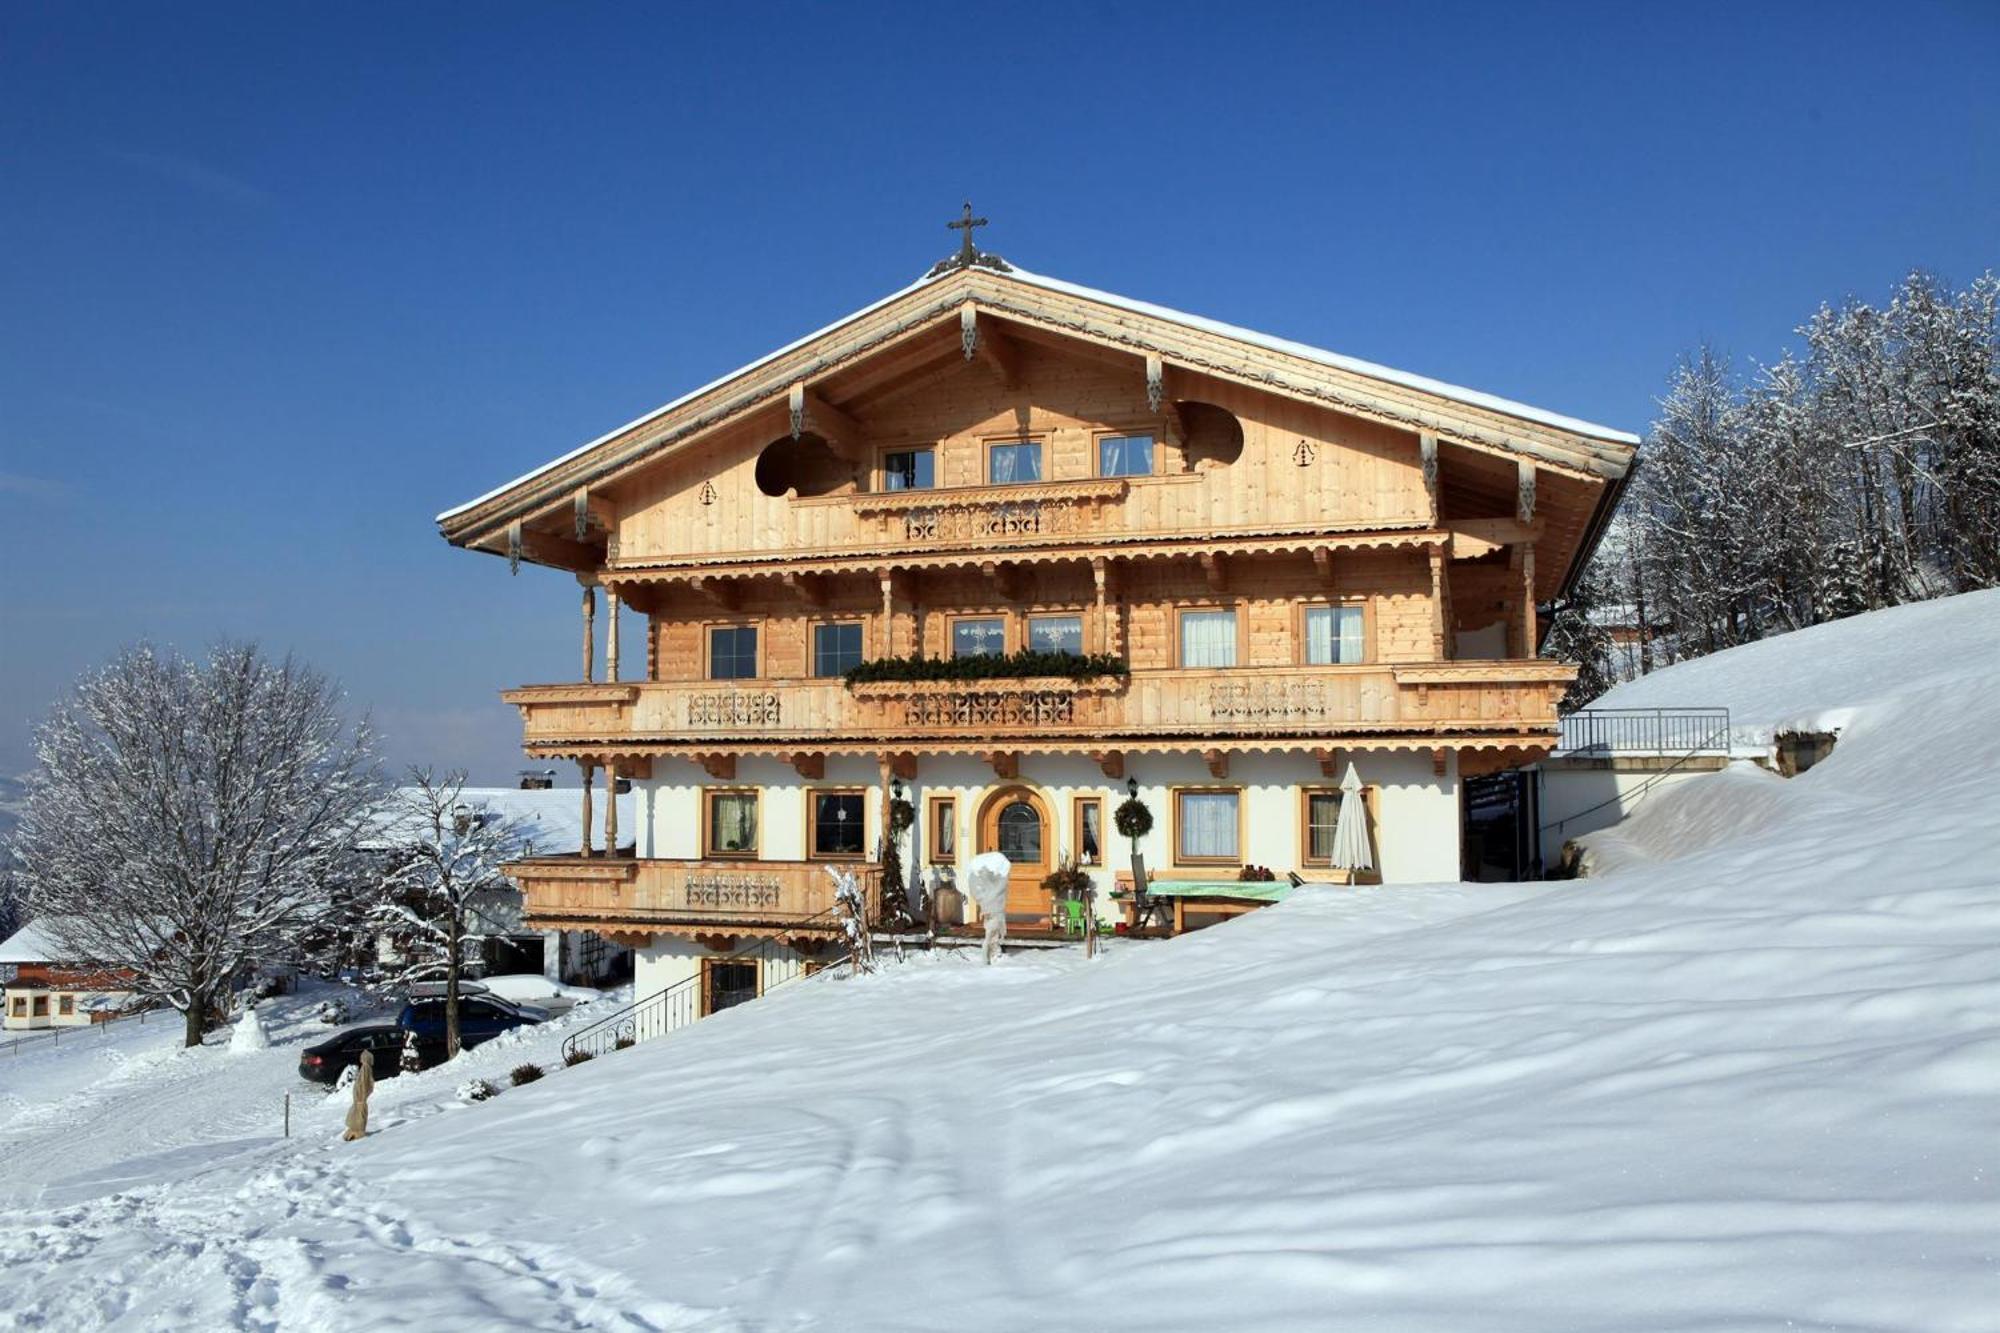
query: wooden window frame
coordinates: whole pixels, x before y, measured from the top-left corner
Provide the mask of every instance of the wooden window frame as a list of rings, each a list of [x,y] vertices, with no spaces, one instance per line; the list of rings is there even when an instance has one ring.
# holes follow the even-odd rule
[[[1085,864],[1081,861],[1084,829],[1084,809],[1092,805],[1098,808],[1099,839],[1098,858],[1089,864],[1094,868],[1103,869],[1108,863],[1108,853],[1106,849],[1109,827],[1104,818],[1105,797],[1101,794],[1078,794],[1072,797],[1072,820],[1073,854],[1077,857],[1079,865]]]
[[[1121,428],[1101,428],[1090,431],[1090,477],[1117,480],[1134,480],[1161,475],[1161,468],[1164,440],[1162,431],[1156,426],[1149,425]],[[1101,441],[1110,438],[1119,438],[1142,435],[1151,439],[1153,444],[1151,466],[1147,473],[1106,474],[1102,470]]]
[[[711,1016],[710,999],[713,992],[712,969],[715,964],[734,964],[750,966],[757,977],[757,997],[761,998],[765,992],[762,961],[747,961],[740,958],[708,954],[700,957],[700,991],[699,1002],[703,1017]]]
[[[823,676],[818,672],[817,635],[820,628],[852,625],[860,629],[860,662],[869,660],[869,630],[866,615],[858,615],[853,617],[832,617],[810,620],[808,624],[807,663],[807,678],[819,680],[839,680],[841,675]],[[760,656],[762,645],[762,636],[760,635]]]
[[[726,684],[740,680],[760,680],[765,678],[768,633],[765,621],[760,619],[701,620],[702,679],[711,683]],[[720,629],[750,629],[756,634],[756,647],[754,655],[754,674],[749,677],[718,678],[714,675],[712,633]]]
[[[75,1013],[75,1000],[73,995],[65,993],[58,996],[58,1006],[56,1016],[61,1017],[73,1017]]]
[[[947,659],[955,659],[955,628],[960,622],[1000,620],[1002,627],[1002,656],[1016,651],[1017,630],[1014,623],[1018,617],[1006,611],[977,613],[952,613],[945,616],[944,649],[943,656]]]
[[[1174,638],[1171,661],[1173,670],[1194,671],[1218,671],[1239,669],[1246,665],[1248,655],[1246,638],[1248,618],[1240,601],[1209,601],[1174,605]],[[1227,611],[1234,616],[1235,638],[1235,664],[1230,667],[1190,667],[1184,665],[1184,644],[1183,619],[1189,613],[1210,613]]]
[[[926,812],[927,818],[925,836],[926,863],[932,865],[956,865],[959,840],[956,824],[957,795],[933,795],[928,798]],[[952,851],[950,855],[940,855],[937,844],[938,830],[949,827],[952,833]]]
[[[1314,858],[1310,855],[1310,798],[1315,795],[1332,795],[1345,798],[1341,788],[1327,783],[1304,785],[1299,788],[1298,823],[1298,864],[1299,868],[1332,869],[1332,857]],[[1379,812],[1379,790],[1377,786],[1364,784],[1360,792],[1370,844],[1376,865],[1374,872],[1363,872],[1379,874],[1381,855]]]
[[[764,815],[762,797],[764,793],[760,788],[739,786],[705,786],[700,789],[702,793],[700,812],[702,860],[754,861],[761,859],[762,836]],[[713,798],[724,795],[748,795],[756,800],[753,841],[749,852],[717,851],[714,846],[713,809]]]
[[[1178,868],[1240,867],[1245,864],[1247,803],[1242,786],[1207,785],[1173,786],[1169,790],[1172,865]],[[1185,857],[1182,852],[1181,829],[1182,815],[1180,802],[1182,795],[1227,794],[1236,797],[1237,821],[1237,851],[1233,858]]]
[[[804,788],[805,848],[807,860],[817,862],[861,862],[867,859],[868,837],[868,788],[857,786],[815,786]],[[818,826],[816,808],[818,798],[823,796],[854,796],[860,798],[861,808],[862,850],[854,853],[821,853],[817,847],[816,831]]]
[[[1059,619],[1077,619],[1079,627],[1079,654],[1087,656],[1095,650],[1092,640],[1090,613],[1082,608],[1061,608],[1049,610],[1031,611],[1021,615],[1020,648],[1024,651],[1031,649],[1033,644],[1033,625],[1036,620]]]
[[[1294,659],[1297,666],[1318,668],[1375,665],[1380,660],[1376,642],[1374,599],[1366,596],[1316,597],[1303,600],[1295,605],[1292,628],[1295,647]],[[1307,611],[1317,609],[1358,609],[1362,612],[1363,654],[1359,662],[1311,663],[1307,659],[1309,641],[1306,626]]]
[[[943,489],[941,467],[941,446],[939,442],[931,441],[901,444],[886,444],[878,446],[875,451],[873,471],[875,494],[910,494]],[[891,453],[914,453],[929,452],[933,460],[933,484],[928,488],[915,488],[893,491],[888,488],[886,479],[889,473],[885,458]]]
[[[978,485],[985,487],[1006,488],[1044,484],[1052,480],[1049,469],[1052,453],[1049,434],[1029,432],[1008,434],[981,438],[980,472]],[[1033,443],[1039,450],[1041,476],[1032,481],[997,482],[992,480],[991,458],[994,447]]]

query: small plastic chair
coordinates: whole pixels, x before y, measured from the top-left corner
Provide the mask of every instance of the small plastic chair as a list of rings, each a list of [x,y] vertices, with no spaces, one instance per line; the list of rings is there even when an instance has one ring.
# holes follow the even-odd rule
[[[1061,899],[1060,905],[1063,919],[1061,925],[1066,934],[1072,934],[1080,937],[1086,933],[1086,925],[1084,915],[1085,906],[1081,899],[1074,897]]]

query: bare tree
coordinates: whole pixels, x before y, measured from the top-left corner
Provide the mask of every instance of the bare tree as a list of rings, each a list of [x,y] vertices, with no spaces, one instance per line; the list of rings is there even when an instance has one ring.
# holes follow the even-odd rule
[[[412,769],[409,785],[396,791],[382,838],[391,845],[394,864],[383,879],[381,895],[371,915],[392,936],[407,960],[402,975],[407,981],[446,980],[446,1059],[459,1052],[459,1001],[466,946],[486,938],[492,926],[508,924],[492,920],[508,890],[502,866],[530,850],[525,832],[518,823],[465,796],[466,774],[457,770],[438,778],[430,769]]]
[[[25,904],[63,947],[92,964],[130,970],[141,997],[166,1002],[185,1014],[185,1043],[196,1046],[230,981],[255,962],[284,956],[326,908],[325,884],[348,868],[379,792],[368,725],[346,726],[331,682],[289,658],[273,664],[248,645],[224,645],[199,662],[141,645],[83,679],[40,728],[24,819],[14,840]]]

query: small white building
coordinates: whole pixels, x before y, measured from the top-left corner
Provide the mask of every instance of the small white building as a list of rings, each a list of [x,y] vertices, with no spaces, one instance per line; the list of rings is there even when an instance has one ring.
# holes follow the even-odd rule
[[[57,933],[44,921],[32,922],[0,944],[0,1002],[5,1005],[0,1027],[11,1030],[88,1026],[123,1009],[135,998],[128,972],[102,968],[75,957],[61,946]]]

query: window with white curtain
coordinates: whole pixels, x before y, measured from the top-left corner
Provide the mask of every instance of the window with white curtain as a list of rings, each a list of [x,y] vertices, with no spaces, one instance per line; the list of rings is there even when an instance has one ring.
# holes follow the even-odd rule
[[[1152,474],[1154,441],[1151,435],[1100,436],[1099,443],[1099,475],[1105,477],[1145,476]]]
[[[1234,791],[1185,791],[1176,793],[1176,842],[1177,860],[1184,862],[1213,861],[1236,861],[1240,859],[1238,809],[1240,794]]]
[[[1082,620],[1080,616],[1039,616],[1028,620],[1028,646],[1031,651],[1081,656],[1083,652]]]
[[[1006,654],[1004,619],[965,619],[952,622],[951,629],[952,657],[957,658],[985,655],[1001,656]]]
[[[1362,662],[1364,655],[1364,617],[1361,607],[1337,606],[1308,607],[1305,612],[1306,663],[1316,665]]]
[[[709,793],[709,818],[707,855],[717,857],[737,856],[754,857],[757,853],[757,822],[758,796],[756,792],[721,791]]]
[[[1039,482],[1042,478],[1041,457],[1041,444],[1034,441],[1016,441],[992,444],[988,453],[989,484],[1009,484]]]
[[[1306,793],[1305,802],[1306,832],[1306,863],[1314,865],[1330,865],[1333,859],[1341,796],[1339,790],[1314,790]]]
[[[1234,610],[1184,611],[1180,617],[1180,665],[1184,668],[1227,668],[1236,666],[1236,614]]]

